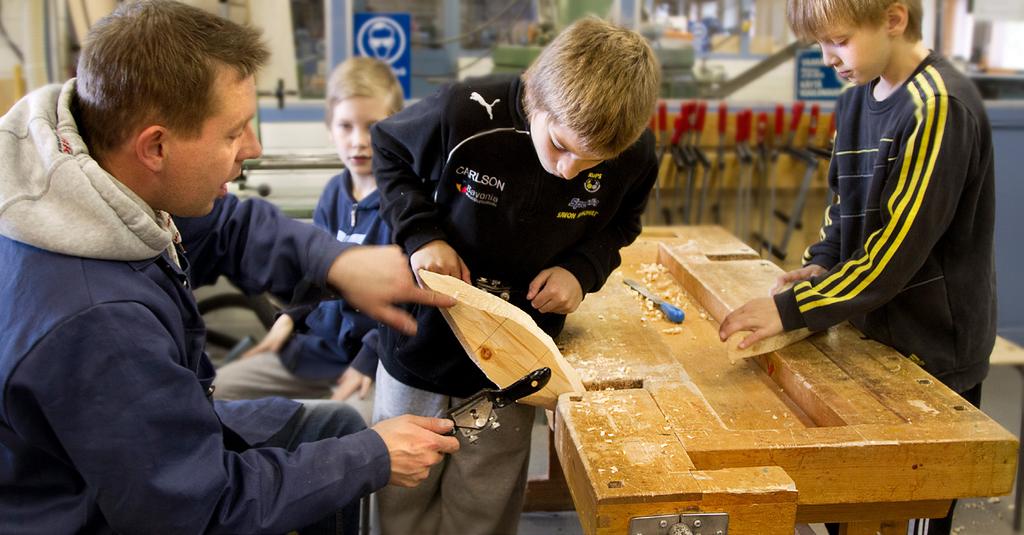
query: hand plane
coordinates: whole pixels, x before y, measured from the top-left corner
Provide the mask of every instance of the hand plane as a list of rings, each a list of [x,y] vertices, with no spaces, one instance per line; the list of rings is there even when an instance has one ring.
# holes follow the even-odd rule
[[[462,403],[448,410],[446,416],[454,422],[452,433],[461,432],[471,444],[476,442],[480,433],[487,429],[497,429],[500,425],[495,411],[516,401],[539,391],[547,384],[551,377],[551,368],[545,367],[531,372],[504,389],[484,389],[468,398]]]

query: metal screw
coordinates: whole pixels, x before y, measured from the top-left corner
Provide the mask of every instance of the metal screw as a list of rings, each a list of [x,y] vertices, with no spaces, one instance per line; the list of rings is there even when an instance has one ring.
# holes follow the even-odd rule
[[[669,535],[694,535],[693,533],[687,525],[681,522],[673,525],[669,530]]]
[[[695,519],[693,523],[693,526],[696,528],[700,528],[702,525],[702,523],[700,519]]]
[[[666,520],[663,520],[659,521],[659,527],[660,527],[664,528],[668,526],[668,522]]]

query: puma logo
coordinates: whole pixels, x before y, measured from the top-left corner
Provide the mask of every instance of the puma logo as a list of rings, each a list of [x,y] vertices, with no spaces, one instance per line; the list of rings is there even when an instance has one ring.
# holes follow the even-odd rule
[[[470,96],[470,100],[477,102],[484,107],[487,111],[489,119],[493,120],[493,116],[492,109],[494,105],[501,101],[500,99],[496,99],[491,103],[487,103],[485,99],[478,92],[473,92]]]

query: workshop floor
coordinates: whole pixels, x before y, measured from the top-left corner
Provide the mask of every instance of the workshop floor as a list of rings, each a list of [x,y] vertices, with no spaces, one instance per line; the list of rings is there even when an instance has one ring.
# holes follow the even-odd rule
[[[954,532],[958,535],[1010,535],[1016,533],[1013,529],[1013,495],[1009,496],[964,500],[959,503],[954,517]],[[982,410],[1013,433],[1019,436],[1022,405],[1022,375],[1008,368],[993,368],[984,384]],[[519,535],[570,535],[583,534],[575,511],[523,513],[519,530]],[[786,259],[782,261],[775,260],[785,269],[796,267],[806,244],[815,239],[824,201],[824,192],[819,190],[810,194],[805,212],[803,229],[795,231],[788,245]],[[206,318],[209,327],[237,336],[250,334],[258,338],[265,333],[249,312],[234,310],[223,310],[208,314]],[[547,473],[547,428],[542,416],[535,423],[530,471],[533,476]],[[734,230],[736,222],[730,206],[726,206],[720,223],[729,230]],[[215,287],[198,289],[197,296],[201,297],[229,290],[227,285],[221,284]],[[799,530],[800,535],[825,535],[825,529],[818,524]],[[366,402],[356,404],[364,416],[369,418],[371,406]],[[780,195],[780,205],[787,210],[793,195]],[[216,362],[225,351],[211,346],[210,353]],[[649,219],[646,224],[664,224],[664,219]],[[776,231],[780,237],[783,229],[780,223]]]

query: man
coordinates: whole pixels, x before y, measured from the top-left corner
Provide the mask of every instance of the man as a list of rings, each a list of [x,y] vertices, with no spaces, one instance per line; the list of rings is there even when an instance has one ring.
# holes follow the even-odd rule
[[[414,486],[443,455],[459,448],[445,420],[403,416],[354,433],[363,424],[337,405],[304,406],[282,399],[227,403],[210,401],[214,370],[203,350],[205,330],[190,288],[223,273],[245,290],[322,295],[328,286],[370,316],[411,334],[416,323],[393,303],[452,304],[414,286],[406,258],[395,248],[347,248],[325,233],[287,219],[265,202],[241,202],[227,195],[226,183],[239,174],[241,161],[261,153],[250,124],[255,110],[254,73],[269,55],[256,32],[175,2],[158,1],[127,4],[95,26],[82,50],[77,79],[33,92],[0,120],[0,261],[3,265],[0,355],[0,512],[5,532],[281,533],[311,525],[385,484]],[[182,217],[180,235],[171,216]]]

